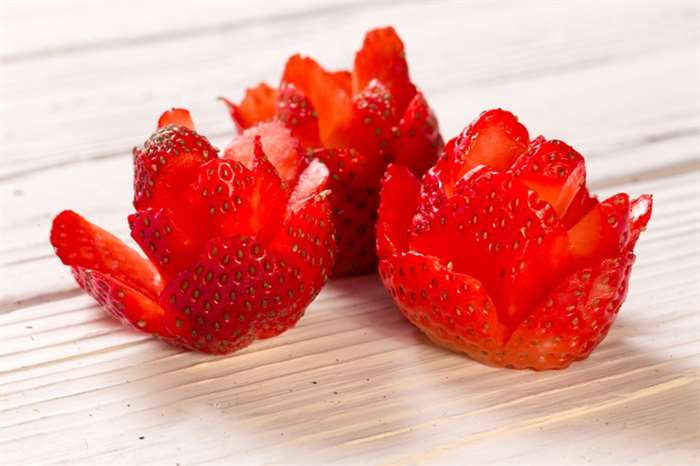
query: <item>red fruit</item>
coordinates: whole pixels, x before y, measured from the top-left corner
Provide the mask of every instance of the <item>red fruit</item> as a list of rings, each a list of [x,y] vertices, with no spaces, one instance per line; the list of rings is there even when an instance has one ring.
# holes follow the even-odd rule
[[[539,198],[549,203],[557,212],[559,216],[564,215],[580,190],[585,184],[585,164],[582,156],[572,148],[563,142],[555,140],[546,141],[541,137],[533,141],[528,152],[516,160],[511,169],[515,176],[531,189],[537,192]]]
[[[366,34],[362,48],[356,54],[352,78],[353,92],[358,93],[366,89],[372,80],[377,80],[385,85],[394,99],[397,111],[402,114],[416,93],[416,88],[411,81],[405,56],[404,46],[400,38],[391,26],[370,31]]]
[[[228,108],[231,117],[240,131],[244,130],[259,123],[266,121],[271,120],[275,114],[275,102],[277,98],[277,90],[263,82],[254,88],[246,89],[244,98],[240,104],[236,104],[225,98],[221,98]]]
[[[185,127],[193,131],[195,130],[194,123],[188,110],[177,108],[172,108],[172,109],[163,113],[158,121],[158,128],[161,128],[170,125]]]
[[[139,209],[168,207],[179,203],[172,198],[173,193],[182,194],[187,186],[192,182],[196,168],[207,161],[217,157],[217,150],[205,138],[186,126],[177,126],[169,123],[159,128],[145,143],[143,147],[133,149],[134,174],[134,206]],[[177,110],[177,122],[189,118],[189,114],[184,110]],[[161,122],[171,122],[174,118],[171,110],[161,116]]]
[[[339,252],[333,273],[337,276],[350,274],[373,269],[376,263],[375,244],[375,225],[379,200],[380,179],[384,165],[380,159],[368,157],[352,149],[321,149],[313,154],[326,165],[331,175],[328,187],[331,192],[331,204],[333,208]]]
[[[306,163],[299,140],[292,133],[289,129],[279,122],[265,122],[252,127],[233,139],[225,151],[223,157],[227,159],[232,159],[242,163],[248,168],[252,168],[255,151],[255,138],[259,137],[267,157],[283,181],[289,185],[294,184],[299,174],[305,168]]]
[[[529,136],[526,128],[518,122],[517,118],[511,113],[500,109],[485,111],[461,133],[455,141],[448,159],[453,167],[453,178],[445,183],[453,187],[460,178],[470,170],[479,165],[484,165],[502,171],[508,169],[516,159],[528,149]]]
[[[72,272],[79,285],[91,296],[110,314],[124,324],[132,326],[142,331],[170,340],[174,335],[165,328],[163,320],[164,312],[163,308],[152,298],[112,276],[102,273],[96,270],[79,267],[73,267]]]
[[[632,248],[651,216],[651,196],[643,196],[631,202],[626,194],[619,194],[599,204],[589,194],[585,186],[585,170],[582,157],[565,143],[537,138],[526,148],[527,132],[507,111],[487,111],[447,146],[440,160],[418,181],[407,169],[392,165],[384,178],[377,230],[382,279],[404,315],[434,341],[486,363],[510,367],[540,369],[561,368],[586,357],[604,339],[625,296],[633,258]]]
[[[277,107],[274,119],[286,125],[301,141],[306,150],[328,148],[320,153],[330,170],[333,208],[340,250],[334,272],[335,276],[365,273],[373,270],[376,264],[374,227],[380,179],[388,163],[392,162],[409,167],[419,177],[434,163],[443,146],[437,122],[424,97],[410,80],[403,44],[392,27],[368,31],[361,50],[356,53],[353,71],[327,71],[311,58],[294,55],[287,61],[277,96]],[[280,170],[273,155],[271,161]],[[268,147],[263,137],[263,147]]]
[[[165,208],[160,210],[147,209],[136,212],[128,217],[132,237],[146,254],[150,260],[158,269],[162,277],[166,280],[170,280],[181,270],[190,264],[195,254],[199,251],[204,234],[196,221],[188,221],[186,216],[179,217],[176,224],[173,213],[170,209]]]
[[[318,116],[320,136],[320,140],[326,145],[334,146],[345,140],[343,133],[349,122],[351,109],[351,95],[347,92],[344,74],[332,73],[325,70],[311,58],[298,55],[293,55],[287,62],[281,81],[284,84],[292,84],[305,96],[309,99]]]
[[[378,215],[384,221],[377,223],[377,249],[379,257],[387,257],[408,250],[408,237],[403,233],[410,229],[419,201],[419,191],[421,186],[418,180],[406,168],[390,163],[383,177]]]
[[[54,220],[51,241],[63,262],[71,267],[79,284],[111,314],[138,329],[158,336],[173,344],[212,353],[228,353],[247,346],[255,339],[277,335],[295,324],[326,281],[334,263],[336,246],[326,183],[328,178],[328,169],[316,159],[309,164],[299,150],[299,143],[283,125],[275,121],[250,128],[226,151],[229,158],[205,160],[199,153],[201,136],[182,126],[170,126],[173,121],[181,123],[188,114],[183,110],[173,110],[160,117],[167,129],[181,135],[170,139],[173,148],[184,147],[187,153],[166,150],[162,167],[151,180],[152,195],[139,198],[145,206],[129,217],[131,233],[152,262],[148,261],[110,234],[70,211],[63,212]],[[147,144],[146,152],[160,143],[161,129]],[[136,162],[143,165],[152,153],[145,153]],[[272,164],[263,150],[263,143],[271,151]]]
[[[391,96],[379,81],[373,79],[362,92],[353,97],[353,116],[350,131],[352,139],[349,144],[358,151],[372,157],[376,157],[389,161],[391,157],[392,131],[396,118],[394,104]]]
[[[561,219],[564,226],[568,229],[576,224],[599,202],[595,196],[591,196],[585,185],[581,187],[572,201],[568,209]]]
[[[62,212],[54,218],[52,227],[50,240],[57,255],[65,265],[101,272],[144,292],[151,297],[157,296],[162,287],[159,274],[154,266],[112,234],[91,223],[73,211],[67,210]]]
[[[423,254],[439,257],[446,263],[451,263],[455,271],[479,278],[496,304],[502,322],[509,325],[517,323],[555,284],[559,274],[566,266],[567,237],[551,206],[539,200],[535,194],[511,175],[482,167],[472,171],[458,183],[456,195],[450,198],[428,217],[426,224],[409,236],[409,249]]]
[[[318,116],[310,100],[291,83],[282,83],[278,93],[276,107],[276,115],[277,119],[286,125],[301,142],[304,147],[311,148],[320,146]]]
[[[439,154],[443,144],[442,138],[439,131],[437,120],[422,93],[417,92],[409,104],[397,127],[393,128],[392,132],[394,137],[393,145],[394,163],[405,166],[418,176],[424,173],[435,163],[437,154]]]

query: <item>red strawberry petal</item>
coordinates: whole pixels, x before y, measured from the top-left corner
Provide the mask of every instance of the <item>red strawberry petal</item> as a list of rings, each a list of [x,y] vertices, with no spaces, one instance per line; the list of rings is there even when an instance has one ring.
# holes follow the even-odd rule
[[[377,230],[377,253],[380,258],[386,258],[394,254],[405,251],[408,245],[408,233],[410,229],[412,219],[418,203],[420,184],[413,174],[406,168],[400,165],[390,164],[383,177],[378,213]]]
[[[440,134],[437,120],[422,93],[417,92],[409,104],[394,133],[393,150],[395,163],[408,167],[416,176],[420,176],[428,170],[435,162],[442,148],[443,142]]]
[[[455,351],[461,351],[478,360],[482,360],[499,350],[504,340],[506,331],[500,322],[493,302],[479,281],[467,275],[455,272],[440,263],[437,258],[409,252],[392,256],[380,261],[379,271],[385,286],[390,292],[404,316],[421,330],[432,340]]]
[[[578,270],[556,287],[543,302],[518,328],[511,337],[503,355],[493,361],[500,365],[507,365],[517,368],[547,369],[564,368],[574,361],[586,358],[605,337],[614,321],[627,292],[629,276],[634,259],[634,254],[624,253],[617,257],[606,259],[597,265]]]
[[[173,212],[169,209],[146,209],[133,214],[128,217],[132,237],[141,247],[144,252],[158,269],[165,280],[169,281],[181,270],[189,265],[202,247],[202,234],[199,230],[200,225],[194,212],[189,218],[181,217],[175,222]]]
[[[245,130],[242,134],[234,138],[226,149],[223,157],[241,162],[248,168],[252,170],[255,157],[255,137],[260,137],[263,148],[267,157],[283,181],[290,186],[294,184],[299,174],[305,168],[306,163],[299,140],[293,135],[290,129],[279,121],[262,123]]]
[[[217,236],[248,235],[253,234],[251,220],[254,214],[254,208],[251,202],[255,183],[253,173],[241,163],[233,160],[223,159],[215,159],[201,166],[197,171],[197,180],[188,187],[187,196],[191,211],[196,218],[202,218],[202,226],[204,230],[209,232],[209,237]]]
[[[81,267],[72,267],[73,275],[81,287],[91,296],[109,313],[124,324],[131,326],[146,333],[150,333],[168,340],[174,336],[164,327],[164,310],[156,301],[120,280],[95,270],[88,269]]]
[[[576,224],[599,203],[595,196],[591,196],[585,185],[578,192],[572,201],[568,209],[561,219],[564,226],[569,229]]]
[[[303,309],[318,294],[327,280],[334,263],[337,252],[337,248],[334,236],[333,220],[331,210],[326,193],[322,193],[307,201],[299,210],[293,212],[268,247],[270,252],[290,266],[299,281],[300,305]]]
[[[329,174],[328,168],[321,162],[317,159],[313,159],[306,169],[302,172],[296,185],[293,192],[291,193],[287,208],[287,215],[300,209],[308,200],[317,195],[326,188],[328,182]]]
[[[330,201],[333,209],[339,250],[334,271],[335,276],[365,273],[374,269],[376,265],[375,225],[379,200],[380,185],[384,167],[384,161],[366,156],[352,149],[324,149],[314,152],[314,156],[319,158],[328,168],[331,175],[328,187],[331,191]]]
[[[275,116],[275,102],[277,98],[277,91],[262,81],[257,87],[246,89],[244,98],[240,104],[236,104],[225,98],[220,98],[227,106],[231,117],[239,130],[242,131],[258,123],[270,120]]]
[[[618,255],[627,244],[630,238],[630,204],[628,194],[621,193],[613,196],[598,204],[585,215],[568,233],[571,252],[578,264],[582,266],[597,262],[604,258]]]
[[[511,171],[532,190],[536,191],[541,199],[549,203],[557,212],[560,217],[564,215],[586,181],[585,165],[583,157],[571,147],[561,141],[555,140],[547,141],[540,137],[531,143],[530,148],[527,153],[519,157],[511,167]]]
[[[395,100],[396,109],[402,114],[417,91],[410,79],[405,55],[404,46],[396,31],[391,27],[386,27],[373,30],[368,32],[365,37],[362,48],[356,54],[353,72],[353,92],[357,93],[366,88],[371,81],[376,79],[386,86],[388,90]]]
[[[342,146],[345,139],[344,133],[350,121],[351,110],[350,99],[350,94],[347,92],[344,73],[332,73],[325,70],[311,58],[292,55],[286,64],[281,83],[291,83],[310,100],[318,115],[321,140],[325,146]]]
[[[352,121],[347,138],[347,145],[370,157],[378,157],[383,159],[387,162],[391,159],[392,141],[393,143],[392,129],[396,122],[396,113],[392,98],[385,86],[376,80],[371,80],[362,92],[353,97],[353,114]]]
[[[517,118],[509,112],[500,109],[484,112],[462,132],[454,144],[452,162],[455,166],[454,177],[455,182],[477,165],[485,165],[500,171],[504,171],[509,168],[516,158],[527,151],[529,140],[529,136],[526,128],[518,122]]]
[[[179,108],[172,108],[172,109],[163,113],[158,121],[158,129],[168,125],[182,126],[194,131],[195,129],[194,123],[188,110]]]
[[[155,132],[146,142],[142,148],[134,148],[133,152],[134,170],[134,205],[137,210],[166,207],[175,210],[182,204],[183,199],[179,196],[183,195],[187,187],[195,179],[197,168],[207,161],[217,157],[217,151],[206,138],[183,126],[176,126],[168,125]]]
[[[652,195],[646,194],[640,196],[632,201],[630,209],[631,234],[626,247],[629,251],[633,250],[641,232],[645,230],[648,223],[651,217],[653,201]]]
[[[310,100],[291,83],[282,83],[277,97],[276,108],[276,115],[279,120],[285,124],[300,141],[304,147],[309,148],[319,147],[321,145],[320,140],[318,116]]]
[[[160,276],[154,266],[112,234],[91,223],[73,211],[62,211],[53,221],[50,239],[56,253],[63,263],[72,267],[91,269],[120,281],[128,285],[150,297],[157,297],[162,287]]]

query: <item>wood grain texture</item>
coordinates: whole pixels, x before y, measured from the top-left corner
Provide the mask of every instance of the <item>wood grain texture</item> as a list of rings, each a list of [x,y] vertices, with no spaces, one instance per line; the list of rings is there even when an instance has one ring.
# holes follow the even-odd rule
[[[700,41],[698,3],[692,0],[563,2],[274,1],[254,3],[210,0],[177,6],[163,0],[135,2],[23,0],[0,5],[0,344],[0,464],[369,464],[697,464],[700,460]],[[533,132],[564,139],[589,157],[590,183],[599,194],[654,192],[655,216],[640,242],[629,297],[609,337],[589,359],[561,372],[537,373],[491,369],[431,345],[399,315],[375,275],[331,282],[294,330],[223,359],[183,352],[117,325],[82,294],[47,245],[51,217],[64,208],[74,208],[126,240],[131,178],[130,148],[147,137],[160,111],[174,105],[190,106],[200,130],[222,146],[233,131],[217,95],[240,96],[246,85],[277,80],[286,56],[299,50],[332,67],[348,67],[366,29],[394,23],[407,45],[412,74],[435,108],[446,136],[454,135],[483,109],[499,106],[514,111]]]

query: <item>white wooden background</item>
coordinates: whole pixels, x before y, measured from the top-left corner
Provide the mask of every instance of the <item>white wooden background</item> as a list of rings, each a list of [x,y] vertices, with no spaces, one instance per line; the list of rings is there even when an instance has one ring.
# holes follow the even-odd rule
[[[544,463],[697,464],[700,460],[700,39],[699,4],[694,0],[508,1],[223,1],[2,0],[0,28],[0,464],[207,464],[374,463],[385,464]],[[412,74],[437,111],[445,137],[451,137],[482,110],[498,106],[513,110],[533,132],[564,139],[589,157],[590,181],[597,192],[655,193],[655,212],[648,230],[641,239],[629,297],[609,337],[589,359],[561,372],[537,373],[492,369],[432,346],[398,314],[375,276],[335,281],[325,289],[296,329],[224,359],[184,352],[117,325],[80,292],[47,243],[51,217],[63,208],[73,208],[126,239],[130,209],[131,147],[144,141],[160,112],[173,105],[190,107],[200,130],[222,146],[233,129],[217,96],[241,97],[245,85],[277,80],[286,57],[299,50],[332,67],[348,67],[366,29],[393,23],[406,42]]]

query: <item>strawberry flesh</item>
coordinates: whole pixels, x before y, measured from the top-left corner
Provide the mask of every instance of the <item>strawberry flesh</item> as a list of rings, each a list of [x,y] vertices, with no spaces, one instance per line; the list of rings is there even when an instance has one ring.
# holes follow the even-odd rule
[[[394,163],[405,166],[411,170],[416,176],[422,175],[435,163],[437,154],[439,154],[443,144],[442,138],[440,134],[437,120],[422,93],[416,92],[400,121],[392,130],[394,138],[393,145]]]
[[[75,212],[67,210],[60,213],[53,221],[50,240],[57,255],[65,265],[90,270],[94,270],[118,280],[151,297],[157,296],[162,287],[160,277],[155,267],[136,252],[112,234],[88,221]]]
[[[282,83],[277,96],[276,109],[276,116],[278,120],[285,124],[306,148],[312,148],[319,147],[321,144],[319,137],[319,125],[318,116],[310,100],[291,83]]]
[[[495,301],[503,322],[510,326],[516,325],[536,302],[552,287],[566,264],[562,257],[567,247],[566,231],[561,227],[551,206],[538,200],[535,194],[510,174],[493,171],[485,166],[473,171],[457,184],[458,193],[430,215],[426,226],[411,234],[409,241],[411,250],[440,258],[446,264],[451,263],[455,271],[473,276],[481,281]]]
[[[404,45],[395,30],[391,26],[372,30],[366,34],[362,48],[356,53],[352,77],[353,92],[358,93],[365,89],[374,79],[386,85],[389,93],[394,98],[397,111],[402,114],[416,93],[416,88],[410,80],[407,62],[405,56]]]
[[[137,210],[166,207],[180,204],[180,200],[171,198],[185,192],[188,185],[193,181],[197,167],[210,160],[217,157],[217,151],[206,139],[187,127],[168,125],[158,129],[145,143],[144,147],[133,149],[134,173],[134,205]],[[171,117],[160,117],[167,119]]]
[[[192,217],[187,222],[185,217],[179,217],[177,223],[174,219],[173,212],[169,209],[146,209],[132,214],[128,218],[132,238],[136,241],[151,261],[157,268],[165,281],[172,279],[180,270],[189,265],[200,249],[204,233],[200,229],[199,223]]]
[[[240,132],[262,122],[267,121],[272,119],[275,113],[275,102],[277,98],[277,90],[263,82],[254,88],[246,89],[244,98],[240,104],[236,104],[225,98],[221,98],[228,108],[231,117]]]
[[[408,237],[407,232],[410,230],[414,213],[418,207],[420,183],[406,167],[390,163],[383,177],[378,215],[382,221],[377,224],[377,244],[378,256],[383,257],[405,251],[408,246]]]
[[[330,200],[334,211],[337,242],[339,246],[339,253],[334,271],[334,275],[346,275],[372,269],[376,263],[374,231],[379,201],[379,192],[384,162],[376,158],[366,156],[352,149],[321,149],[312,154],[327,166],[331,175],[328,186],[331,192]]]
[[[555,210],[560,217],[564,215],[580,190],[585,184],[585,166],[583,157],[572,148],[563,142],[556,140],[547,141],[540,137],[533,141],[528,152],[517,159],[510,169],[515,175],[519,179],[538,194],[539,198],[549,203]]]
[[[300,173],[306,165],[299,140],[292,134],[291,130],[278,121],[262,123],[248,129],[238,136],[234,138],[224,152],[223,158],[230,159],[240,162],[252,170],[256,152],[255,145],[256,138],[260,138],[261,143],[269,162],[273,165],[279,176],[287,185],[293,185]]]
[[[73,267],[72,272],[79,285],[91,296],[110,314],[125,325],[129,325],[140,330],[168,340],[173,338],[171,332],[165,327],[163,318],[165,313],[164,309],[152,298],[116,278],[93,269],[88,269],[81,267]]]

